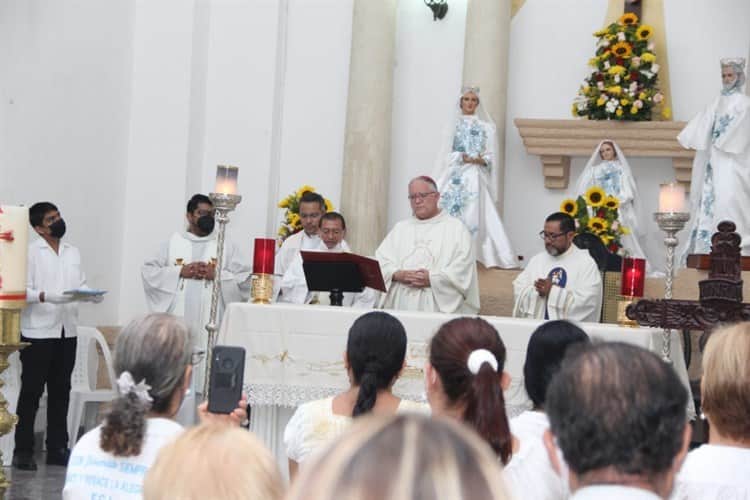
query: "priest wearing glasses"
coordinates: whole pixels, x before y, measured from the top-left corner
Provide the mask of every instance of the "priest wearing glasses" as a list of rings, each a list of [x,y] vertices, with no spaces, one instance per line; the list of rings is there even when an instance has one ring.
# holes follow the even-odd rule
[[[580,249],[573,244],[575,234],[575,223],[572,217],[562,212],[557,212],[547,217],[544,227],[539,236],[544,240],[545,251],[534,256],[524,270],[513,282],[514,296],[515,302],[513,316],[520,317],[557,320],[562,319],[595,322],[600,321],[602,298],[602,279],[596,263],[586,250]]]
[[[408,186],[408,194],[413,216],[396,224],[377,249],[375,255],[380,264],[387,291],[381,303],[382,308],[405,310],[476,314],[480,306],[475,253],[472,244],[472,237],[462,222],[439,208],[440,194],[433,179],[425,175],[411,180]]]

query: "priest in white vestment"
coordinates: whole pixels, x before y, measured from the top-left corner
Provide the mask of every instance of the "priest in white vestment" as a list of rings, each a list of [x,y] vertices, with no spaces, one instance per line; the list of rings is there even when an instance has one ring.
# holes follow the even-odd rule
[[[712,235],[716,232],[718,223],[724,220],[730,220],[736,224],[736,232],[742,237],[742,255],[750,255],[750,98],[742,92],[745,79],[745,59],[721,59],[722,81],[723,87],[720,95],[703,111],[693,118],[677,138],[683,147],[696,150],[691,179],[691,217],[689,231],[680,252],[680,262],[684,263],[688,253],[710,253]]]
[[[545,251],[532,257],[525,269],[513,282],[515,304],[513,312],[513,317],[520,317],[557,320],[562,319],[592,322],[599,322],[601,313],[602,299],[602,278],[596,263],[586,250],[580,249],[573,244],[575,233],[575,221],[568,215],[560,211],[547,217],[543,230],[540,234],[544,241]]]
[[[275,274],[283,276],[301,250],[317,250],[321,244],[321,239],[318,233],[321,216],[326,212],[325,200],[320,194],[307,191],[300,197],[299,208],[299,215],[303,229],[285,239],[278,251],[275,260]]]
[[[279,302],[299,304],[308,304],[315,303],[330,304],[328,294],[323,292],[310,292],[307,287],[307,282],[304,273],[302,255],[298,252],[292,263],[284,274],[281,283],[281,294],[279,298]],[[320,219],[320,227],[318,233],[321,239],[319,246],[313,251],[330,252],[351,252],[350,248],[345,240],[346,228],[345,220],[342,215],[336,212],[327,212]],[[373,308],[378,296],[375,290],[365,288],[362,293],[344,292],[343,306],[359,308]]]
[[[207,345],[207,332],[205,327],[208,322],[217,250],[217,240],[214,231],[214,210],[212,202],[205,195],[195,194],[187,204],[187,216],[188,230],[174,233],[169,240],[162,245],[156,255],[145,261],[141,268],[144,290],[148,307],[151,312],[164,312],[183,317],[190,331],[194,349],[206,351]],[[249,298],[251,265],[249,258],[242,253],[238,247],[230,242],[225,241],[221,277],[221,294],[219,302],[219,320],[224,306],[231,302],[245,301]],[[202,363],[193,369],[193,385],[198,391],[202,391],[204,368]]]
[[[477,314],[480,306],[475,254],[471,235],[462,222],[439,208],[439,193],[433,179],[422,175],[409,182],[408,195],[414,216],[397,223],[377,249],[375,257],[379,261],[387,291],[381,303],[382,307],[391,309]]]

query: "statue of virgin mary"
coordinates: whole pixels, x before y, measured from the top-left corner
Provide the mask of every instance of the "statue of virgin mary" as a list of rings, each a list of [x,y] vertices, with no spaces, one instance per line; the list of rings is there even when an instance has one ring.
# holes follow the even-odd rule
[[[441,150],[437,160],[437,172],[435,176],[440,194],[440,206],[451,215],[460,219],[473,236],[477,259],[484,267],[516,268],[519,264],[496,208],[497,170],[495,163],[497,159],[496,126],[481,105],[478,87],[463,88],[455,110],[454,118],[441,143]]]

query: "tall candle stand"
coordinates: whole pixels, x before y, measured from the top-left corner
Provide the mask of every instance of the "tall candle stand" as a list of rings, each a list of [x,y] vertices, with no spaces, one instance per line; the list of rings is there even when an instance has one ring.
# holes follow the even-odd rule
[[[0,308],[0,375],[9,367],[9,356],[14,352],[20,350],[30,344],[20,342],[20,321],[21,311],[25,305],[25,292],[22,298],[12,302],[5,300]],[[1,391],[5,382],[0,377],[0,437],[10,433],[18,421],[18,417],[8,411],[8,403]],[[10,483],[7,479],[4,472],[2,455],[0,452],[0,498],[4,498],[6,491],[10,487]]]
[[[689,213],[675,212],[656,212],[653,217],[661,230],[665,232],[664,242],[666,247],[665,280],[665,286],[664,299],[672,299],[673,291],[674,267],[674,259],[675,249],[679,241],[675,234],[683,229],[690,217]],[[662,359],[666,362],[671,363],[671,330],[664,328],[663,334]]]
[[[222,193],[210,193],[209,196],[213,204],[216,213],[215,218],[218,223],[217,246],[216,262],[212,287],[209,322],[205,327],[208,333],[205,373],[203,389],[204,398],[208,396],[209,380],[213,355],[213,350],[216,340],[216,334],[218,329],[217,322],[218,303],[221,290],[221,273],[223,258],[226,225],[230,221],[228,214],[235,209],[242,199],[241,195]]]

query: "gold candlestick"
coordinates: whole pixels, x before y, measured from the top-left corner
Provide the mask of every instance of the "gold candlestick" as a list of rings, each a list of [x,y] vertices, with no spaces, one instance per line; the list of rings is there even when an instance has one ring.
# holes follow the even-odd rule
[[[9,367],[8,356],[30,344],[20,342],[20,319],[21,311],[25,304],[25,300],[16,300],[12,302],[3,301],[0,307],[0,375]],[[0,378],[0,436],[4,436],[12,431],[18,420],[17,416],[8,412],[8,402],[2,393],[4,381]],[[10,482],[6,478],[4,469],[0,466],[0,498],[4,498],[6,492],[10,486]],[[0,464],[2,464],[2,455],[0,451]]]

